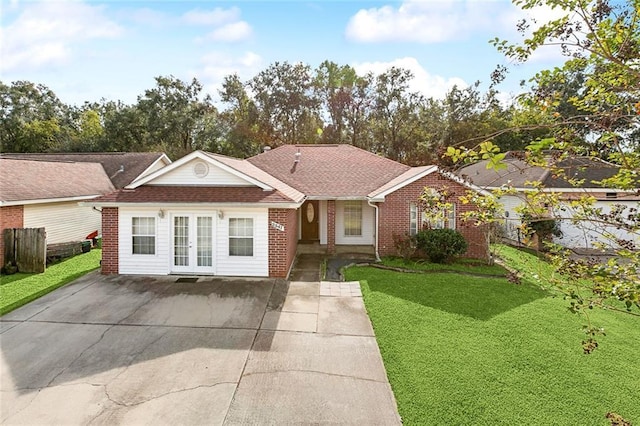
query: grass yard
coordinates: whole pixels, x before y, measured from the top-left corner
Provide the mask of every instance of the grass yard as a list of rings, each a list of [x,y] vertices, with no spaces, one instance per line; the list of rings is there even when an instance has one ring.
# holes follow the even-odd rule
[[[361,280],[364,299],[404,423],[410,425],[470,424],[485,425],[549,425],[607,425],[606,413],[613,410],[634,424],[640,424],[640,318],[611,312],[593,311],[592,319],[606,326],[607,336],[599,337],[600,347],[590,355],[583,355],[581,342],[583,318],[567,311],[567,301],[550,295],[526,276],[521,285],[510,284],[505,278],[474,277],[452,273],[413,274],[363,267],[345,269],[346,280]],[[539,277],[540,260],[526,253],[520,261],[532,268],[531,274]]]
[[[3,315],[60,287],[98,268],[101,257],[101,250],[95,249],[87,253],[81,254],[50,266],[41,274],[35,274],[17,273],[13,275],[3,275],[0,279],[0,315]]]

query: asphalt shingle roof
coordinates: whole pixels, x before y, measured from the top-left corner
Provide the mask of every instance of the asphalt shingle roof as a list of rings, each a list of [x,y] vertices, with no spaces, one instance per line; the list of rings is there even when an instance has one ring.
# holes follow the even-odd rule
[[[567,179],[584,179],[584,183],[578,188],[603,188],[596,182],[614,175],[618,172],[618,166],[599,160],[586,157],[575,157],[558,162],[556,166],[564,169],[564,175],[554,176],[549,169],[530,165],[519,155],[509,152],[504,161],[508,169],[498,170],[486,169],[487,159],[462,168],[457,174],[468,179],[474,184],[481,187],[499,187],[503,185],[510,185],[516,188],[531,187],[526,182],[542,182],[543,186],[549,188],[576,188]]]
[[[9,158],[20,158],[24,159],[46,161],[100,163],[116,188],[122,188],[128,185],[156,161],[165,154],[154,152],[114,152],[112,153],[3,153],[0,157]],[[124,169],[120,172],[121,167]]]
[[[11,158],[0,158],[0,201],[5,202],[94,196],[114,192],[114,187],[101,164],[97,163],[73,162],[58,162],[36,161]]]
[[[95,199],[94,201],[100,203],[223,203],[237,204],[242,203],[284,203],[291,202],[290,198],[278,191],[265,191],[258,187],[215,187],[193,186],[143,186],[133,189],[122,189]]]
[[[408,166],[347,144],[339,145],[286,145],[273,149],[250,158],[247,161],[281,181],[310,197],[337,198],[363,198],[405,172],[412,169]],[[300,155],[296,156],[299,151]]]

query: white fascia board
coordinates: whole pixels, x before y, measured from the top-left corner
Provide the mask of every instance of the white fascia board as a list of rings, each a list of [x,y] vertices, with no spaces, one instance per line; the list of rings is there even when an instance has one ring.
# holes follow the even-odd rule
[[[147,183],[179,167],[196,158],[200,159],[242,179],[253,185],[261,188],[266,191],[275,189],[266,184],[242,173],[216,160],[200,151],[195,151],[191,153],[145,177],[138,180],[125,187],[125,189],[134,189]]]
[[[272,208],[295,209],[299,208],[302,204],[302,202],[278,203],[244,203],[240,202],[228,203],[174,203],[161,202],[145,203],[144,202],[134,203],[102,202],[94,202],[86,201],[78,204],[85,206],[100,207],[150,207],[166,209],[179,208],[201,207],[216,208],[234,208],[238,207],[243,208]]]
[[[317,196],[308,196],[307,195],[306,200],[325,201],[333,200],[334,201],[365,201],[369,199],[367,196],[345,196],[341,197]]]
[[[392,193],[418,180],[423,177],[428,175],[438,170],[437,166],[433,165],[421,172],[397,184],[390,188],[371,197],[367,196],[366,199],[373,202],[383,202],[388,194]]]
[[[0,206],[8,206],[25,205],[42,204],[64,202],[75,201],[90,200],[105,194],[96,194],[94,195],[79,196],[58,198],[40,199],[26,200],[4,201],[0,201]]]
[[[598,192],[608,192],[625,193],[629,193],[634,194],[639,190],[625,190],[613,188],[549,188],[541,187],[541,192],[557,192],[576,193],[583,192],[587,193]],[[528,192],[536,190],[536,188],[530,187],[514,187],[508,189],[514,189],[519,192]],[[504,189],[503,187],[490,186],[492,187],[486,187],[487,190]]]
[[[130,183],[130,185],[134,184],[139,179],[147,174],[147,171],[151,169],[161,161],[165,163],[166,165],[170,165],[172,162],[166,154],[162,153],[162,155],[158,158],[142,172]],[[161,168],[162,169],[158,169],[158,171],[163,169]]]

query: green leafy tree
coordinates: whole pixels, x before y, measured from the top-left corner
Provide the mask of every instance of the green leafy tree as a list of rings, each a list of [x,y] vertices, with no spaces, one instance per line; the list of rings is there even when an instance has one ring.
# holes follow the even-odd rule
[[[63,126],[66,122],[67,108],[48,87],[26,81],[19,81],[6,85],[0,81],[0,151],[5,152],[52,152],[60,149],[65,131]]]
[[[138,98],[137,109],[143,114],[148,130],[148,136],[153,142],[154,147],[162,150],[175,157],[182,156],[194,150],[205,147],[213,141],[197,137],[207,133],[203,128],[216,122],[210,118],[217,113],[211,101],[211,97],[202,93],[203,88],[200,82],[194,78],[189,83],[169,75],[169,77],[156,77],[156,87],[147,91]]]
[[[322,122],[319,115],[319,102],[314,92],[314,84],[310,67],[301,63],[291,64],[287,62],[275,62],[266,69],[258,73],[248,84],[252,92],[258,115],[257,122],[262,140],[267,141],[273,145],[301,143],[315,143],[318,139],[318,129],[322,129]]]
[[[568,174],[562,166],[567,159],[580,155],[595,159],[603,156],[620,167],[616,176],[600,181],[603,188],[625,190],[632,196],[640,196],[640,153],[632,140],[640,125],[640,23],[639,0],[614,1],[600,0],[514,0],[514,4],[525,10],[547,6],[563,12],[563,17],[541,24],[531,31],[525,20],[518,27],[525,32],[532,31],[522,41],[514,43],[496,39],[494,43],[511,61],[527,61],[533,53],[544,46],[560,49],[568,58],[562,66],[540,72],[534,77],[532,90],[523,97],[528,107],[546,115],[543,121],[551,136],[532,141],[527,147],[525,158],[530,165],[544,167],[555,176],[562,176],[578,187],[581,183]],[[573,211],[573,223],[594,224],[604,229],[617,228],[630,232],[631,239],[620,240],[611,232],[603,232],[604,241],[598,244],[599,249],[612,255],[607,262],[595,262],[573,255],[572,251],[557,245],[550,245],[548,258],[562,274],[553,277],[554,288],[571,300],[570,310],[583,314],[586,318],[584,348],[586,354],[597,348],[596,338],[603,330],[592,322],[589,313],[595,306],[640,317],[640,205],[613,204],[610,212],[596,206],[594,197],[585,194],[567,202],[540,187],[530,194],[522,214],[528,215],[529,221],[569,218],[562,215],[568,205]],[[488,159],[488,167],[503,169],[504,154],[489,140],[469,148],[450,146],[446,154],[455,162]],[[572,87],[561,91],[568,81]]]

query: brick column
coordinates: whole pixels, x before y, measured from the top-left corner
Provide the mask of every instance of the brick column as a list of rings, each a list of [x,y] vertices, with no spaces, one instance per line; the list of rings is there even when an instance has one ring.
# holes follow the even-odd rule
[[[336,233],[335,224],[336,208],[336,204],[335,200],[328,200],[327,203],[327,254],[334,254],[336,250],[335,249],[335,239]]]
[[[293,209],[269,209],[268,219],[269,253],[269,277],[285,278],[287,275],[295,258],[297,247],[297,210]],[[270,224],[273,223],[284,226],[284,231],[278,229]]]
[[[5,262],[4,258],[5,254],[4,239],[4,230],[12,228],[23,228],[24,209],[22,205],[16,206],[8,206],[0,207],[0,267],[4,266]]]
[[[119,243],[118,238],[119,228],[118,224],[119,218],[119,212],[117,207],[104,207],[102,210],[102,250],[101,273],[104,274],[119,274]]]

